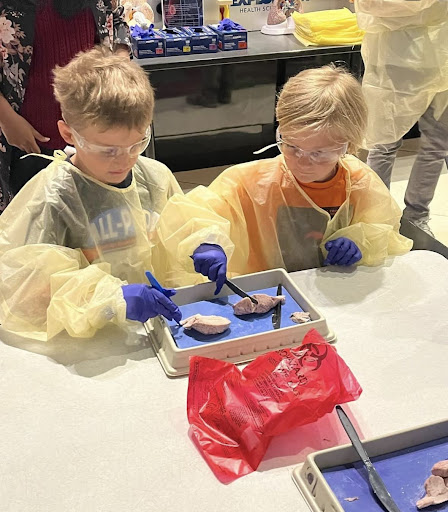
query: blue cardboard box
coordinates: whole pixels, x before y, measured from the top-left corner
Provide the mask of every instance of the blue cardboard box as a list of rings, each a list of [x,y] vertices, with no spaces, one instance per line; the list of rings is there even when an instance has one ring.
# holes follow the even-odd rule
[[[191,54],[210,53],[214,53],[218,51],[218,37],[217,33],[210,28],[206,26],[202,26],[198,27],[183,27],[184,32],[191,37]]]
[[[191,54],[191,38],[186,32],[181,29],[174,27],[159,31],[165,39],[165,46],[166,56],[186,55]]]
[[[247,30],[245,29],[219,30],[219,25],[216,24],[208,26],[218,35],[218,45],[219,49],[223,51],[236,50],[240,50],[247,49]]]
[[[136,37],[131,36],[132,51],[134,56],[139,59],[141,58],[164,57],[165,55],[165,39],[158,31],[154,31],[154,35],[147,39],[136,36]]]

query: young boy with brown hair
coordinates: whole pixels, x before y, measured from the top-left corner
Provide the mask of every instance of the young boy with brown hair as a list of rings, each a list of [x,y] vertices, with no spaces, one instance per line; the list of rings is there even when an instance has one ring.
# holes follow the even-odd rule
[[[72,336],[89,337],[108,322],[124,326],[127,319],[144,321],[159,314],[178,321],[182,317],[179,310],[169,297],[175,293],[169,289],[162,293],[146,285],[145,271],[149,270],[158,275],[164,272],[164,262],[155,255],[153,237],[154,229],[164,205],[174,193],[182,193],[178,183],[168,168],[159,162],[140,156],[149,144],[154,104],[154,92],[144,72],[138,65],[104,50],[96,48],[77,55],[68,65],[54,70],[54,93],[61,106],[63,118],[58,124],[61,135],[76,151],[75,155],[57,154],[49,166],[25,185],[0,217],[0,322],[4,328],[32,337],[46,340],[65,329]]]

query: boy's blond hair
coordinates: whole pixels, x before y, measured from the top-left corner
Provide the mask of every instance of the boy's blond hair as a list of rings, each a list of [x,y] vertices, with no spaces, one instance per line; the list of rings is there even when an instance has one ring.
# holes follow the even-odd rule
[[[276,111],[281,133],[299,132],[303,130],[324,131],[337,140],[347,141],[349,145],[348,152],[355,153],[362,146],[367,125],[367,106],[362,93],[361,86],[354,76],[342,68],[334,65],[327,65],[320,68],[305,70],[288,80],[279,96]]]
[[[76,130],[81,130],[87,126],[94,125],[104,130],[114,127],[124,127],[144,131],[152,122],[154,103],[154,92],[143,69],[123,56],[115,55],[105,48],[96,47],[90,51],[79,53],[64,67],[56,67],[54,71],[54,93],[57,100],[60,104],[63,116],[66,122]]]

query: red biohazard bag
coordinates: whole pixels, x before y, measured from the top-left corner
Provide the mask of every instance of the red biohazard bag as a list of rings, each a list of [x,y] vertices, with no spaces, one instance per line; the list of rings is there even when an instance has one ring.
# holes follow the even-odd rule
[[[187,410],[191,436],[218,479],[225,484],[257,469],[273,437],[299,426],[314,422],[332,410],[335,405],[355,400],[360,396],[362,389],[353,374],[334,348],[326,342],[316,330],[311,330],[306,335],[301,346],[291,349],[284,349],[262,355],[246,366],[242,372],[233,364],[218,360],[201,357],[191,357],[190,364]]]

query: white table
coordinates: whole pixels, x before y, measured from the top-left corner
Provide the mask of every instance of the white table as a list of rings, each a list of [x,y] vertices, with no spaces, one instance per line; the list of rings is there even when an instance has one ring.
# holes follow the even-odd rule
[[[218,482],[187,436],[186,400],[187,378],[167,379],[150,348],[128,343],[137,337],[131,334],[126,345],[126,335],[117,329],[106,329],[94,340],[71,341],[66,337],[45,345],[24,340],[0,330],[0,431],[0,511],[5,512],[51,512],[196,511],[301,512],[309,509],[291,479],[291,471],[311,451],[348,442],[334,414],[275,439],[258,471],[226,486]],[[390,261],[381,268],[359,268],[355,271],[311,270],[293,274],[298,285],[324,313],[338,336],[337,348],[364,388],[363,396],[345,409],[354,417],[363,438],[448,418],[448,299],[448,261],[434,253],[417,251]]]

